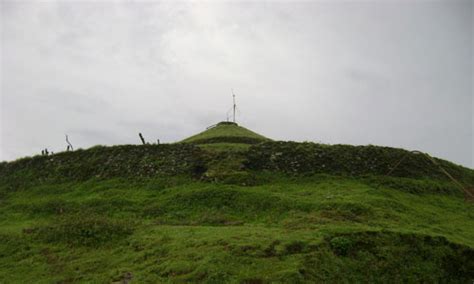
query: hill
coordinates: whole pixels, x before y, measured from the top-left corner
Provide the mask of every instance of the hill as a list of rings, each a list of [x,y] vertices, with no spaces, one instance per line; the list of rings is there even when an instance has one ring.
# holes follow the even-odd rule
[[[231,122],[221,122],[217,124],[210,127],[204,131],[200,133],[185,139],[180,142],[187,143],[203,144],[222,143],[232,143],[255,144],[264,141],[271,140],[250,130],[240,126],[238,124]]]
[[[232,122],[221,122],[210,127],[204,131],[183,140],[181,143],[190,143],[198,145],[202,148],[216,150],[236,151],[249,149],[247,148],[253,144],[257,144],[264,141],[269,141],[271,140],[263,136]]]
[[[47,156],[37,156],[0,164],[0,278],[7,283],[27,282],[90,282],[153,283],[160,282],[255,283],[278,282],[290,283],[319,282],[445,282],[470,283],[474,278],[474,206],[465,200],[464,192],[439,169],[444,169],[467,188],[474,184],[474,171],[440,159],[434,164],[423,155],[389,147],[334,145],[273,141],[237,125],[224,123],[175,144],[99,147]]]

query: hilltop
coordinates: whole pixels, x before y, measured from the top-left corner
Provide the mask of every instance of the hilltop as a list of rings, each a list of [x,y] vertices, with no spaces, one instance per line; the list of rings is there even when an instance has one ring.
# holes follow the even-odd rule
[[[261,142],[271,140],[250,130],[240,126],[233,122],[221,122],[217,124],[210,127],[204,131],[200,133],[185,139],[180,142],[185,143],[206,144],[221,143],[226,143],[249,144],[255,144]]]
[[[270,139],[232,122],[222,122],[209,127],[204,131],[180,141],[180,143],[189,143],[197,145],[201,148],[217,151],[236,151],[247,150],[251,145],[266,141],[271,141]]]
[[[474,186],[474,170],[435,158],[433,163],[424,155],[390,147],[335,145],[274,141],[234,123],[224,122],[174,144],[103,146],[46,156],[36,156],[0,164],[0,278],[7,282],[95,282],[148,283],[185,281],[215,283],[230,282],[253,283],[279,282],[292,283],[316,282],[470,282],[474,279],[474,204],[466,200],[465,192],[445,174],[443,169],[466,188]]]

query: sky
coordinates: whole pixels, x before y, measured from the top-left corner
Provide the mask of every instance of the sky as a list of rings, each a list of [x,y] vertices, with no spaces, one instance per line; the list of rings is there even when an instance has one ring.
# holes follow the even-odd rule
[[[175,142],[201,131],[207,127],[225,119],[232,104],[232,87],[237,97],[237,123],[273,139],[314,142],[332,144],[379,145],[418,150],[474,169],[473,66],[473,1],[251,1],[172,2],[144,1],[23,1],[0,0],[1,17],[0,66],[0,161],[39,154],[43,148],[56,152],[66,150],[65,134],[76,148],[86,148],[96,145],[139,144],[139,131],[148,141]]]

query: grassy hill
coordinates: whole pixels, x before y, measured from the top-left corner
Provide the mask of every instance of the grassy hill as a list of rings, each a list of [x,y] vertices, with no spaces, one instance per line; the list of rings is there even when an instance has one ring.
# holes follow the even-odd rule
[[[425,157],[400,149],[372,146],[324,145],[310,143],[276,142],[233,124],[222,124],[176,144],[100,147],[46,156],[37,156],[0,164],[0,283],[65,283],[86,282],[155,283],[159,282],[254,283],[281,282],[285,283],[344,282],[442,282],[471,283],[474,278],[474,204],[465,201],[462,191]],[[464,185],[473,187],[474,171],[436,158],[438,163]],[[387,177],[387,174],[400,159],[405,157],[404,162]]]
[[[259,143],[265,141],[271,141],[267,138],[250,130],[240,126],[232,122],[221,122],[210,127],[204,131],[188,138],[184,139],[181,143],[190,143],[198,145],[202,148],[218,151],[235,151],[246,150],[250,145]]]

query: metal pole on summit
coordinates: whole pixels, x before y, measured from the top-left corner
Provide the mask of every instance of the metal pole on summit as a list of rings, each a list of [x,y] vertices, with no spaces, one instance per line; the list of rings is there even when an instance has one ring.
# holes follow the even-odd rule
[[[233,91],[233,90],[232,88],[233,102],[233,120],[234,124],[236,122],[235,115],[236,108],[235,95]]]

